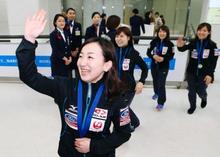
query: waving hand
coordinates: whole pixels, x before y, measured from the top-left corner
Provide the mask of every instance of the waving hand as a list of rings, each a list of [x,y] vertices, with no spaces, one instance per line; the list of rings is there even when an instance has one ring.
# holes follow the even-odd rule
[[[35,39],[42,33],[45,27],[47,20],[45,19],[46,17],[46,12],[43,10],[41,10],[37,12],[31,17],[28,17],[25,24],[25,33],[24,35],[26,40],[31,41],[29,42],[35,43]]]

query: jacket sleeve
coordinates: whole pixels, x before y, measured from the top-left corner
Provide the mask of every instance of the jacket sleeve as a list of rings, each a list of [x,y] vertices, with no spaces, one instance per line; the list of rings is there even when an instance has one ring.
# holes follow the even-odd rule
[[[52,97],[56,97],[58,94],[58,84],[57,79],[50,79],[44,76],[37,72],[37,68],[35,62],[35,50],[37,46],[37,43],[34,44],[24,39],[23,39],[16,51],[16,54],[19,71],[19,76],[22,81],[30,87],[39,92],[50,96]]]
[[[50,35],[50,43],[52,50],[52,51],[55,55],[56,56],[61,60],[62,60],[65,55],[66,54],[61,52],[61,51],[57,46],[58,42],[57,44],[56,38],[52,32]]]
[[[216,43],[213,43],[214,52],[213,55],[214,55],[213,58],[212,67],[214,70],[214,72],[216,67],[217,61],[219,56],[215,54],[216,48],[217,50],[217,46]]]
[[[173,60],[174,54],[175,54],[173,48],[174,50],[174,45],[171,41],[168,46],[168,48],[167,53],[162,57],[164,57],[164,61],[167,62],[169,62],[172,58]]]
[[[217,49],[217,47],[216,43],[212,43],[211,47],[211,51],[214,53],[211,53],[211,58],[209,64],[210,62],[210,68],[209,66],[207,75],[211,76],[212,78],[212,82],[214,79],[214,74],[217,62],[218,58],[219,57],[215,55],[215,49]]]
[[[144,34],[145,32],[144,21],[142,17],[140,17],[141,23],[141,27]]]
[[[114,106],[115,110],[114,108],[112,119],[114,126],[113,132],[108,136],[101,139],[91,139],[90,147],[90,151],[95,154],[99,155],[106,154],[113,151],[118,147],[127,141],[128,141],[131,135],[130,124],[130,119],[128,103],[129,101],[127,98],[123,97],[123,99],[119,99],[121,100],[115,102],[113,106]]]
[[[85,41],[90,38],[91,34],[90,36],[90,31],[89,26],[86,30],[85,37]]]
[[[141,83],[145,84],[145,81],[148,75],[148,69],[147,65],[143,59],[136,50],[134,53],[135,57],[134,55],[136,65],[138,65],[140,67],[141,71],[141,76],[139,80],[139,82],[143,82]]]
[[[153,56],[152,52],[155,46],[153,43],[155,42],[151,41],[150,44],[150,46],[147,51],[147,56],[153,60]]]

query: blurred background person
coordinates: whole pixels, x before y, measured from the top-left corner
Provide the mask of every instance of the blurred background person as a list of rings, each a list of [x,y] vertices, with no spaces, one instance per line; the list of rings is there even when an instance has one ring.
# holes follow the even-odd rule
[[[145,32],[144,22],[142,17],[138,15],[139,13],[138,9],[134,8],[136,9],[132,9],[134,10],[132,11],[133,15],[134,16],[130,17],[130,21],[131,31],[133,36],[140,36],[140,26],[143,32],[144,34]],[[139,39],[134,39],[134,43],[137,44],[138,44]]]
[[[91,17],[92,19],[92,25],[88,27],[87,27],[85,35],[85,41],[90,38],[95,37],[99,37],[103,34],[106,34],[106,30],[104,26],[100,25],[101,20],[101,16],[99,12],[93,12]]]
[[[52,49],[52,53],[50,58],[51,62],[51,75],[53,76],[57,76],[70,77],[70,73],[71,69],[70,65],[72,61],[71,53],[71,49],[69,43],[69,39],[68,34],[66,30],[64,30],[65,24],[65,17],[61,14],[56,14],[53,21],[53,24],[55,28],[50,34],[50,44]]]

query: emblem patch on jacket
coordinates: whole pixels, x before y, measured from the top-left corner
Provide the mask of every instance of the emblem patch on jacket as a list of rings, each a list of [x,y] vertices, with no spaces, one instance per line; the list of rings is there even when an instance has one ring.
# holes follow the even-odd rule
[[[129,123],[130,123],[131,120],[130,119],[129,109],[127,106],[126,108],[120,109],[120,126],[123,126]]]
[[[64,119],[65,117],[65,122],[66,122],[68,126],[75,130],[78,130],[77,123],[77,114],[73,113],[70,112],[66,110],[65,112]]]

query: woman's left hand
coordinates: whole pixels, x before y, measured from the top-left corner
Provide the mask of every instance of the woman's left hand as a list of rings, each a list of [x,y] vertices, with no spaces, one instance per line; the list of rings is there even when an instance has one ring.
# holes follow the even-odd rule
[[[91,139],[89,138],[76,138],[75,141],[75,147],[78,152],[82,153],[86,153],[90,152],[90,145]]]
[[[206,75],[204,79],[205,83],[207,86],[211,83],[212,79],[212,77],[208,75]]]
[[[142,82],[138,82],[136,85],[135,89],[136,93],[137,94],[141,93],[144,86]]]
[[[25,31],[24,35],[25,39],[33,43],[35,43],[36,38],[42,33],[46,25],[47,20],[46,19],[46,12],[43,10],[41,10],[37,12],[31,17],[27,18],[25,25]]]
[[[159,55],[158,61],[159,63],[164,61],[164,58],[160,56]]]

